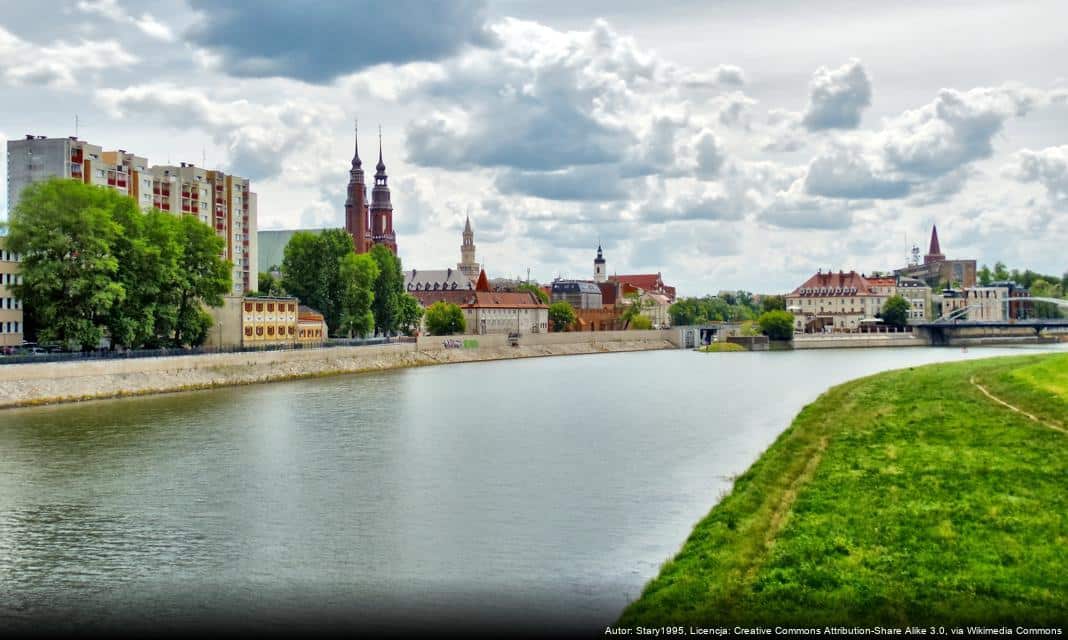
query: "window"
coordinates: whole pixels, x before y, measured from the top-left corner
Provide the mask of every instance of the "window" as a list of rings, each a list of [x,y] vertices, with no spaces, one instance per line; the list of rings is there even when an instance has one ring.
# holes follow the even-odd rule
[[[251,337],[253,333],[253,329],[250,327],[245,327],[244,332],[245,336],[250,337]]]

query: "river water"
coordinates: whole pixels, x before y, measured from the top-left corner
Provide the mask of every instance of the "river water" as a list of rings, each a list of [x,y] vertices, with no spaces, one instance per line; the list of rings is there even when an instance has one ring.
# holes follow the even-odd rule
[[[278,625],[387,627],[397,624],[430,630],[486,625],[603,630],[682,545],[694,525],[788,424],[799,409],[835,383],[884,370],[934,362],[1037,351],[1039,347],[956,349],[921,348],[722,354],[669,351],[594,355],[451,365],[150,397],[0,412],[0,630],[46,624],[59,628],[185,628],[201,624],[273,629]]]

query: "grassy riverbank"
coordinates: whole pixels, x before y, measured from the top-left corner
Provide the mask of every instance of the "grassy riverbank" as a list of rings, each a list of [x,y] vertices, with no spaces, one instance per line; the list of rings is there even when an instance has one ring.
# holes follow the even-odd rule
[[[945,625],[966,623],[1047,625],[1068,623],[1068,433],[1057,430],[1068,428],[1068,354],[971,361],[884,373],[833,388],[801,411],[791,426],[752,467],[736,480],[733,490],[695,529],[681,551],[623,614],[621,625],[734,624],[778,624]],[[993,398],[1015,406],[1036,419],[1014,411]]]

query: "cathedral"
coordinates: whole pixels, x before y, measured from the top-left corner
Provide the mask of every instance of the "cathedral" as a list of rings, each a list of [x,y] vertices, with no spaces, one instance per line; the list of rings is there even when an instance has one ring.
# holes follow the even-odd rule
[[[385,245],[392,253],[397,254],[396,236],[393,227],[393,212],[385,167],[382,156],[381,131],[379,137],[379,157],[374,178],[371,201],[369,205],[366,200],[366,190],[362,165],[358,152],[358,134],[352,161],[345,205],[345,229],[352,236],[356,253],[366,253],[375,245]]]

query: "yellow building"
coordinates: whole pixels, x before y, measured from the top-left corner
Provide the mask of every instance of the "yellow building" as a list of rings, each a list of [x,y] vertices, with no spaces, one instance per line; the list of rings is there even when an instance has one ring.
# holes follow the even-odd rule
[[[324,342],[328,337],[325,320],[321,314],[307,307],[302,307],[296,297],[250,297],[228,296],[221,307],[206,309],[215,321],[205,344],[218,348],[249,347],[292,344],[316,344]]]
[[[21,301],[14,296],[10,286],[19,283],[21,278],[19,268],[19,256],[6,249],[5,238],[0,237],[0,348],[17,346],[23,342],[23,313]]]

